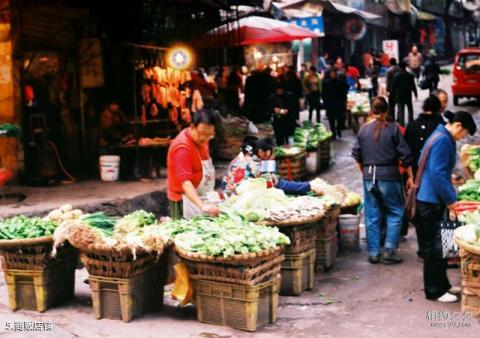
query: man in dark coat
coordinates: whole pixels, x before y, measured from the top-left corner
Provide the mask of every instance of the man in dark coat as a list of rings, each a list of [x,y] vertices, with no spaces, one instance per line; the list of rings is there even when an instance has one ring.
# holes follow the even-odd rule
[[[390,61],[390,66],[386,74],[386,87],[388,95],[389,113],[389,117],[390,121],[395,121],[395,109],[396,103],[395,98],[392,92],[392,84],[394,76],[399,72],[400,72],[400,68],[397,64],[397,62],[396,58],[391,58]]]
[[[408,123],[412,122],[414,117],[413,107],[412,100],[412,92],[418,99],[418,95],[414,77],[411,73],[407,72],[406,67],[406,63],[402,62],[399,64],[400,70],[394,77],[392,83],[391,92],[393,95],[398,106],[398,115],[397,120],[403,127],[405,124],[405,105],[408,109]]]
[[[268,100],[274,89],[274,80],[270,73],[270,68],[265,68],[267,69],[254,71],[246,80],[245,91],[244,113],[253,123],[262,123],[270,120],[271,116],[268,111]]]
[[[323,83],[322,97],[333,136],[335,140],[337,136],[341,139],[341,129],[345,122],[345,109],[349,87],[347,83],[338,78],[336,69],[331,68],[328,72],[328,76]]]
[[[296,108],[294,94],[285,90],[285,85],[280,81],[275,84],[275,92],[269,96],[269,111],[273,117],[273,125],[277,146],[288,144],[288,137],[293,135],[292,123],[294,125],[295,113]]]

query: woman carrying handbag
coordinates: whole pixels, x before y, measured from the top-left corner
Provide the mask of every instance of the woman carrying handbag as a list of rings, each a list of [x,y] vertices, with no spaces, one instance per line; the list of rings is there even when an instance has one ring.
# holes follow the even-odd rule
[[[424,251],[424,285],[425,295],[427,299],[443,302],[454,302],[458,300],[457,295],[461,292],[460,288],[450,286],[447,274],[447,260],[443,258],[441,248],[438,244],[440,226],[447,209],[452,213],[456,205],[457,198],[454,184],[458,184],[458,180],[452,179],[452,175],[456,160],[456,142],[476,133],[476,126],[474,120],[468,112],[460,111],[455,113],[450,113],[447,117],[449,121],[445,126],[439,125],[426,142],[421,154],[415,185],[418,189],[416,200],[415,224],[419,246]]]

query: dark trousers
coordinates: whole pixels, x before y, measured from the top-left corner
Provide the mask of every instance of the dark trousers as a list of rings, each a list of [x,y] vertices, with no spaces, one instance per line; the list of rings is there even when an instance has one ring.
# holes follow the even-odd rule
[[[398,110],[398,119],[397,121],[400,125],[405,126],[405,106],[407,107],[408,111],[408,123],[412,122],[414,118],[413,105],[411,100],[407,101],[409,102],[397,102]]]
[[[308,105],[308,121],[312,122],[313,109],[317,112],[317,123],[320,123],[320,111],[322,107],[320,103],[320,92],[317,90],[307,95]]]
[[[432,92],[438,89],[438,81],[432,81],[434,80],[430,81],[429,86],[429,95],[432,95]]]
[[[289,119],[285,118],[287,117],[283,117],[278,119],[273,122],[273,127],[275,135],[276,143],[277,146],[284,145],[288,144],[288,137],[292,135],[293,134],[292,125],[294,122]]]
[[[391,93],[388,97],[389,113],[389,121],[395,122],[395,114],[396,102],[394,97]]]
[[[332,132],[334,138],[338,137],[342,137],[341,129],[345,122],[344,121],[344,115],[342,110],[340,109],[327,109],[327,115],[329,122],[330,128]]]
[[[312,91],[314,92],[310,92],[307,96],[308,103],[309,109],[308,107],[309,113],[309,121],[312,122],[313,109],[314,110],[316,110],[316,115],[317,123],[321,122],[320,121],[320,113],[321,109],[320,98],[320,92],[318,91]]]
[[[424,258],[423,270],[424,280],[424,289],[426,298],[433,300],[439,298],[451,288],[447,274],[447,260],[442,258],[441,245],[441,241],[439,237],[439,225],[445,213],[445,206],[422,202],[417,200],[417,207],[415,223],[419,247],[419,251],[423,252]]]

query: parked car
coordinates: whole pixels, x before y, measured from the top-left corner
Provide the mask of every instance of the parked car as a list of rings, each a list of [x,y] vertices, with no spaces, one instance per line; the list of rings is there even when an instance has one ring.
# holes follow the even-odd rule
[[[454,105],[458,105],[459,99],[463,97],[470,98],[476,98],[480,99],[480,48],[476,47],[469,48],[460,50],[456,55],[453,67],[453,81],[452,88]]]

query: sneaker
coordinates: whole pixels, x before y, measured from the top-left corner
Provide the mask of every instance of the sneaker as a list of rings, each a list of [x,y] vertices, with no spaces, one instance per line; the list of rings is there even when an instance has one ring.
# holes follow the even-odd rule
[[[403,258],[397,255],[395,251],[393,250],[386,250],[386,251],[383,256],[383,262],[388,265],[393,264],[398,264],[403,262]]]
[[[368,259],[371,264],[376,264],[380,263],[380,257],[378,256],[369,256],[369,258]]]
[[[401,243],[403,243],[407,241],[407,238],[404,236],[400,236],[399,241]]]
[[[457,295],[461,294],[462,290],[460,287],[459,287],[454,286],[449,289],[448,293],[452,294]]]
[[[446,303],[450,303],[457,302],[458,300],[457,296],[450,293],[451,292],[447,292],[436,300],[439,302]]]

